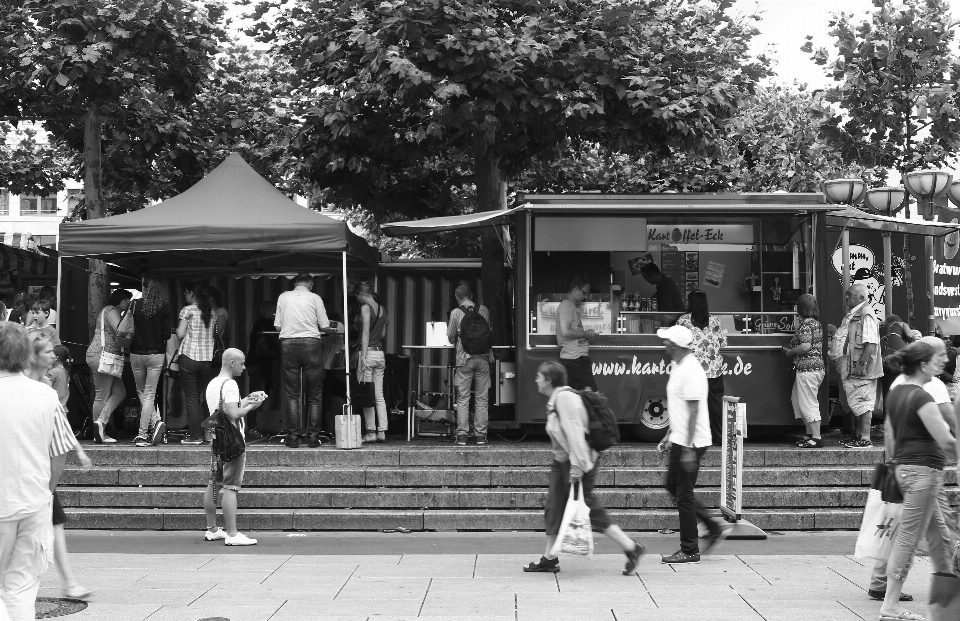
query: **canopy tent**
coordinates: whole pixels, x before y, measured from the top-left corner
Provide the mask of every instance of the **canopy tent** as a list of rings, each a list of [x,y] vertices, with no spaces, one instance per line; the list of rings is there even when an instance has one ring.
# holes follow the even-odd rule
[[[268,275],[297,272],[338,272],[341,268],[341,254],[345,252],[348,266],[376,268],[379,255],[362,238],[349,231],[347,224],[298,205],[253,170],[238,153],[234,153],[200,181],[182,194],[139,211],[93,220],[61,224],[59,248],[62,257],[84,257],[105,260],[137,273],[148,272],[152,275],[165,277],[209,274],[228,275]]]
[[[49,269],[49,257],[36,251],[28,250],[0,243],[0,270],[21,272],[32,275],[44,275],[48,273]]]
[[[854,207],[839,207],[827,215],[826,224],[831,227],[870,230],[891,233],[902,233],[940,237],[960,230],[960,224],[928,221],[910,221],[864,212]]]

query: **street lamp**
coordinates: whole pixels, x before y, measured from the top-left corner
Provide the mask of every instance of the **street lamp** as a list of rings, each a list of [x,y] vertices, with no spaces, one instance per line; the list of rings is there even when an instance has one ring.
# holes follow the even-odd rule
[[[922,170],[903,174],[904,186],[910,194],[917,198],[918,212],[924,219],[929,221],[934,219],[934,199],[941,197],[948,191],[951,185],[952,177],[951,172],[940,170]],[[933,237],[928,235],[925,239],[925,252],[927,265],[926,276],[926,288],[928,300],[928,323],[930,334],[935,334],[935,318],[933,310],[933,293],[935,289],[934,274],[935,262]]]
[[[949,199],[955,206],[960,207],[960,180],[950,182],[947,191],[947,195]]]
[[[882,187],[868,190],[865,196],[866,204],[884,216],[891,217],[901,209],[907,197],[906,191],[899,187]],[[888,318],[892,313],[893,292],[892,285],[892,242],[891,233],[883,230],[882,235],[884,270],[884,291],[885,311],[884,316]]]
[[[821,183],[821,190],[830,204],[843,204],[854,206],[863,201],[866,193],[866,185],[862,179],[858,178],[827,180]],[[850,285],[850,273],[849,232],[845,226],[841,234],[842,253],[843,261],[842,266],[843,288],[844,294]]]

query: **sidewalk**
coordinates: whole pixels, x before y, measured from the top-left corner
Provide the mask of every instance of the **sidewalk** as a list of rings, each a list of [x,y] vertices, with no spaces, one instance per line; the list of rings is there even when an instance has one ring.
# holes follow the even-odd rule
[[[87,609],[64,619],[110,621],[195,621],[214,618],[218,621],[362,621],[397,621],[419,618],[479,621],[534,621],[601,620],[714,621],[875,620],[881,603],[869,599],[865,591],[870,571],[870,563],[841,554],[789,554],[751,553],[766,545],[783,546],[776,542],[728,542],[720,554],[689,566],[662,566],[658,553],[645,556],[636,575],[620,576],[624,561],[605,540],[592,560],[562,558],[560,574],[524,574],[521,566],[540,557],[532,553],[430,554],[396,553],[405,540],[397,539],[379,554],[265,554],[213,544],[195,553],[73,553],[71,559],[84,585],[98,591]],[[931,568],[926,558],[918,558],[905,589],[918,598],[911,610],[924,615]],[[640,534],[635,535],[660,553],[677,545],[677,536]],[[59,597],[58,577],[52,568],[44,577],[40,597]],[[518,535],[516,551],[528,550],[537,539]],[[251,533],[259,538],[284,537],[285,533]],[[457,535],[436,533],[437,541]],[[503,534],[508,545],[514,533]],[[745,547],[751,554],[735,554]],[[802,538],[793,547],[805,547]],[[815,545],[816,533],[807,537]]]

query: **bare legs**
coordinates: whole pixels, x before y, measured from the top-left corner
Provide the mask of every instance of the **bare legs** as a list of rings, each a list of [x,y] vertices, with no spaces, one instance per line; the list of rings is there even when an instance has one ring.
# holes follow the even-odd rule
[[[223,513],[226,533],[230,536],[234,536],[238,534],[237,523],[237,494],[236,490],[228,489],[221,489],[219,493],[221,498],[221,506]],[[217,526],[217,516],[216,507],[213,497],[213,484],[208,484],[204,497],[204,508],[208,530],[212,532],[216,530]]]

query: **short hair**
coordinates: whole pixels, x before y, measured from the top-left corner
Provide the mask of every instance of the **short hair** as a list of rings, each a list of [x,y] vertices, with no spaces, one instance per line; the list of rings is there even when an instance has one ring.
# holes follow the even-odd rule
[[[820,314],[817,300],[813,294],[803,294],[798,298],[797,303],[798,314],[803,318],[813,318],[819,320]]]
[[[661,274],[661,271],[657,264],[653,262],[648,262],[641,266],[640,271],[641,276],[655,276]]]
[[[32,356],[37,356],[41,351],[44,345],[52,341],[51,337],[48,335],[38,331],[34,331],[28,335],[32,345]]]
[[[461,285],[455,288],[454,294],[457,300],[472,300],[472,291],[469,286],[465,285]]]
[[[885,323],[890,324],[902,322],[902,321],[901,317],[895,314],[890,314],[892,315],[887,316],[885,320]]]
[[[582,290],[586,288],[592,288],[591,284],[588,277],[585,272],[581,272],[574,275],[571,280],[569,286],[568,291],[572,291],[573,289],[578,288]]]
[[[42,311],[42,310],[38,296],[31,294],[26,297],[24,305],[24,309],[27,313],[32,310]]]
[[[42,300],[52,300],[56,298],[56,293],[53,287],[47,286],[42,286],[39,292],[39,298]]]
[[[828,337],[834,337],[838,329],[836,325],[832,324],[827,324],[826,328],[827,330]]]
[[[302,284],[312,286],[314,282],[314,278],[311,274],[307,273],[300,273],[295,276],[294,281],[294,286]]]
[[[555,388],[568,385],[568,377],[566,369],[559,363],[555,361],[547,361],[538,366],[538,372]]]
[[[14,322],[0,322],[0,370],[11,372],[21,372],[28,368],[31,356],[31,345],[26,327]]]
[[[117,288],[109,296],[107,304],[111,306],[118,306],[125,300],[130,300],[132,297],[132,293],[125,289]]]
[[[853,283],[848,289],[848,291],[855,291],[859,295],[863,296],[865,300],[869,299],[869,291],[865,284],[859,283]]]

